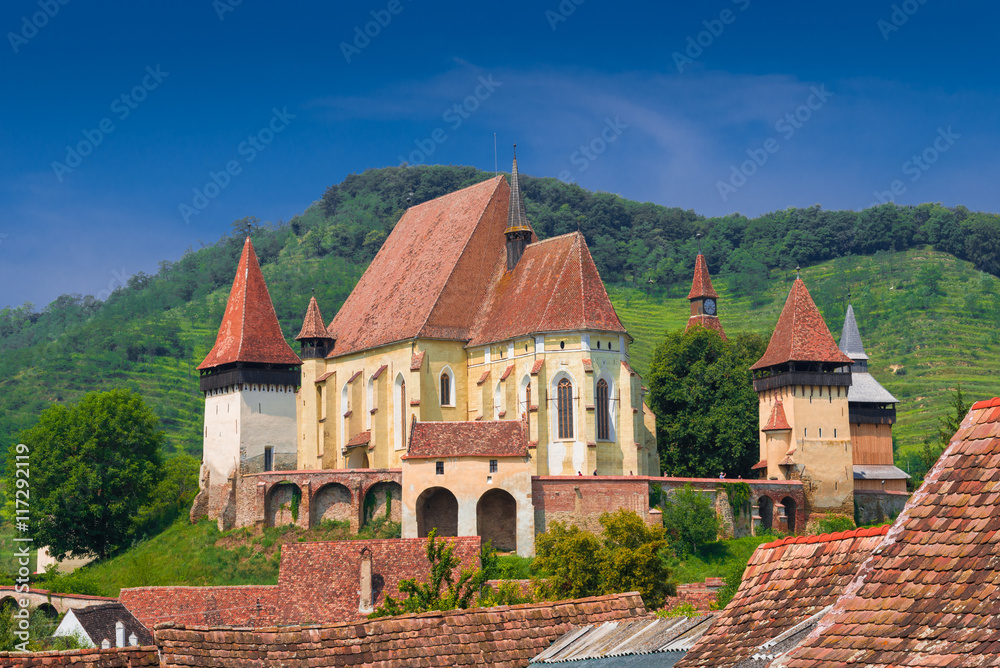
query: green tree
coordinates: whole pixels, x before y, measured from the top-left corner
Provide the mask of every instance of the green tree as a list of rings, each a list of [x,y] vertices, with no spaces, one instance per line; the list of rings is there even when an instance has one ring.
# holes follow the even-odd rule
[[[666,496],[663,502],[663,522],[667,539],[671,547],[678,556],[686,554],[697,554],[700,547],[717,539],[719,527],[718,518],[709,495],[696,490],[689,484]]]
[[[536,537],[536,558],[532,568],[549,574],[541,589],[551,598],[575,598],[632,591],[639,591],[648,607],[658,607],[663,604],[664,597],[676,593],[676,586],[671,580],[671,573],[659,553],[667,546],[663,527],[650,527],[633,511],[621,509],[612,513],[604,513],[600,518],[603,531],[600,537],[574,526],[567,526],[560,522],[553,522],[548,531]]]
[[[7,458],[7,489],[9,498],[16,499],[18,492],[29,492],[30,529],[36,545],[47,545],[55,557],[87,555],[105,558],[128,546],[136,534],[138,511],[149,499],[162,475],[160,449],[164,433],[158,428],[158,419],[137,394],[129,390],[87,393],[76,405],[53,405],[43,412],[36,424],[19,435],[19,442],[27,446],[26,456],[17,445],[12,445]],[[27,471],[30,477],[17,473],[18,469]]]
[[[757,334],[737,334],[725,342],[715,331],[694,327],[691,331],[672,331],[655,349],[649,372],[650,391],[648,404],[657,417],[657,434],[663,471],[669,475],[683,477],[716,477],[723,471],[731,478],[748,477],[759,455],[758,400],[750,379],[749,368],[764,352],[767,342]]]
[[[194,498],[198,491],[198,476],[200,469],[200,461],[192,456],[182,453],[167,459],[164,464],[162,477],[151,496],[150,502],[139,510],[137,521],[137,528],[140,535],[151,536],[161,532],[178,518],[189,511]]]

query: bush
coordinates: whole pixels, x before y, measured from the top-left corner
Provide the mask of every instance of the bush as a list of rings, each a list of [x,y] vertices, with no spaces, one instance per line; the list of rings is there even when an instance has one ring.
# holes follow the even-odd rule
[[[671,547],[678,556],[686,554],[697,554],[699,549],[705,544],[716,540],[719,529],[718,518],[709,495],[695,490],[689,484],[677,490],[663,502],[663,521],[667,539]]]
[[[836,533],[855,529],[856,525],[854,520],[845,516],[834,515],[828,512],[824,517],[817,522],[812,534],[819,534]]]

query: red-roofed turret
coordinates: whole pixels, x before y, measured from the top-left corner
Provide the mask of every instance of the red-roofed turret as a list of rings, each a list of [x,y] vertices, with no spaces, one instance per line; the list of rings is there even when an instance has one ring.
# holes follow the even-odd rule
[[[301,344],[300,356],[303,359],[316,358],[325,358],[329,352],[333,350],[336,341],[329,333],[325,325],[315,295],[310,300],[300,333],[295,337]]]
[[[692,285],[688,296],[691,306],[691,315],[686,327],[686,331],[695,326],[701,326],[718,332],[723,339],[727,338],[717,314],[718,304],[717,305],[718,296],[712,285],[706,261],[703,254],[699,253],[697,257]]]

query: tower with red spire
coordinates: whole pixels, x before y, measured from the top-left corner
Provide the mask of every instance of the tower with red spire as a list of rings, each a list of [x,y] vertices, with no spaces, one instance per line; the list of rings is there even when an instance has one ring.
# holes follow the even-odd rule
[[[718,315],[718,296],[713,287],[707,265],[703,254],[699,252],[696,262],[692,286],[688,296],[691,306],[691,313],[686,328],[686,332],[695,326],[701,326],[718,332],[725,341],[726,336]]]
[[[221,528],[231,528],[235,521],[235,488],[240,475],[271,470],[296,469],[296,392],[299,386],[301,361],[284,339],[249,235],[244,245],[221,325],[214,346],[199,367],[201,391],[205,393],[205,410],[201,491],[192,511],[192,517],[205,514],[218,521]]]

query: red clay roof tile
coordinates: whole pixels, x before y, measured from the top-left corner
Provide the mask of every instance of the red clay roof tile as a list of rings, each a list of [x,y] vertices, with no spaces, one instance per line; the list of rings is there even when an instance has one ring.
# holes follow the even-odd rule
[[[264,278],[261,272],[251,241],[247,236],[215,345],[197,369],[202,370],[237,362],[259,363],[294,366],[301,365],[301,361],[285,340],[278,322]]]
[[[419,371],[422,367],[426,351],[421,351],[412,354],[411,356],[410,371]]]
[[[697,257],[692,285],[691,289],[687,298],[689,300],[700,298],[719,298],[713,287],[711,281],[710,276],[704,256],[699,253]]]
[[[782,311],[765,353],[751,368],[760,369],[796,361],[801,362],[827,362],[845,364],[851,364],[852,360],[839,350],[824,320],[801,279],[796,279],[789,293]]]
[[[369,444],[371,440],[371,430],[363,431],[358,434],[349,440],[345,447],[345,448],[351,448]]]
[[[500,380],[503,381],[507,379],[515,368],[515,365],[511,364],[512,365],[508,365],[502,375]]]
[[[783,407],[782,401],[779,398],[774,405],[767,423],[761,429],[761,431],[775,431],[790,430],[791,428],[787,420]]]
[[[310,300],[300,333],[295,338],[296,340],[309,339],[321,339],[330,338],[325,325],[315,296],[312,296]]]
[[[540,372],[544,365],[544,358],[540,358],[534,362],[533,366],[532,366],[530,374],[532,375],[536,375]]]
[[[487,381],[490,376],[490,370],[485,370],[477,382],[477,386],[481,386]]]
[[[520,421],[501,421],[462,422],[413,422],[409,446],[403,459],[436,458],[458,456],[490,456],[513,457],[528,456],[526,434]]]

